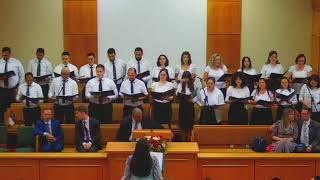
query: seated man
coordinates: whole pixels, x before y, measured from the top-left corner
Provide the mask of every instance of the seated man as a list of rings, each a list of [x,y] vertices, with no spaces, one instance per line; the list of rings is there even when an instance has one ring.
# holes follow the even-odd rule
[[[117,134],[117,141],[127,142],[130,141],[134,141],[132,138],[132,132],[133,130],[146,129],[163,129],[163,127],[158,123],[148,118],[143,117],[143,114],[140,108],[134,108],[132,112],[132,116],[128,118],[125,119],[121,124]]]
[[[101,140],[100,129],[100,122],[97,120],[89,117],[88,112],[88,110],[86,106],[81,105],[75,109],[75,113],[76,117],[78,120],[75,125],[76,139],[76,147],[77,151],[82,152],[96,152],[100,150],[101,148],[101,143],[100,138]]]
[[[36,136],[40,136],[41,147],[41,151],[46,152],[61,152],[63,149],[63,133],[61,129],[60,122],[59,120],[52,119],[53,115],[52,114],[52,110],[48,108],[44,108],[46,109],[43,109],[42,117],[43,115],[43,120],[38,121],[34,130],[34,135]]]
[[[315,153],[315,152],[319,153],[320,151],[320,124],[310,118],[311,114],[311,110],[307,109],[303,109],[301,112],[301,119],[298,123],[299,130],[298,143],[303,144],[306,146],[306,151]]]

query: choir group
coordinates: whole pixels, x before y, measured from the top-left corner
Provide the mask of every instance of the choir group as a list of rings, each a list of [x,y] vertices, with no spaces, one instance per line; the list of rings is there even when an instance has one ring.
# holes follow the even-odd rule
[[[87,53],[87,59],[88,63],[79,69],[74,65],[70,63],[70,52],[62,52],[62,63],[53,69],[50,61],[46,58],[44,49],[39,47],[36,51],[36,57],[29,62],[26,74],[20,61],[12,57],[10,48],[5,46],[2,50],[2,59],[0,59],[0,123],[3,123],[4,113],[13,101],[23,102],[24,106],[23,110],[24,114],[25,125],[30,126],[41,118],[40,103],[54,100],[54,117],[64,123],[75,123],[73,103],[80,98],[82,102],[89,102],[89,115],[103,123],[112,123],[112,102],[124,103],[123,118],[131,115],[132,110],[136,108],[142,109],[143,103],[150,101],[149,96],[151,96],[152,110],[150,114],[153,120],[163,124],[168,124],[171,128],[172,110],[171,103],[176,99],[179,103],[179,125],[182,130],[190,132],[195,122],[195,113],[194,104],[201,106],[200,124],[222,124],[221,108],[226,102],[230,104],[228,115],[229,124],[238,125],[246,124],[261,125],[270,125],[282,118],[282,112],[289,108],[299,111],[306,108],[311,109],[313,120],[320,122],[320,84],[318,75],[313,75],[311,66],[307,65],[306,57],[300,53],[295,60],[295,64],[285,71],[279,60],[277,51],[271,51],[260,73],[256,71],[249,57],[243,57],[241,61],[241,68],[232,75],[222,60],[222,55],[215,53],[210,58],[208,64],[203,73],[203,77],[198,77],[196,65],[192,63],[192,59],[190,53],[186,51],[181,54],[181,63],[176,68],[172,67],[166,55],[162,54],[157,59],[155,69],[148,68],[153,62],[146,60],[143,56],[143,48],[137,47],[134,51],[134,57],[127,62],[118,58],[115,49],[111,48],[107,51],[108,61],[104,64],[95,64],[95,53]],[[250,118],[248,118],[248,103],[254,106]],[[277,115],[274,121],[271,109],[277,106]],[[201,80],[202,87],[195,87],[196,78]]]

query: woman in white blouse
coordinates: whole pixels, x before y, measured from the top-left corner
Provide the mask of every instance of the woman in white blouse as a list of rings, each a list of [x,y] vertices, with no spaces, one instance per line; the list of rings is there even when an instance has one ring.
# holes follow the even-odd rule
[[[313,109],[312,110],[312,114],[311,119],[316,121],[320,123],[320,81],[318,76],[316,75],[312,75],[308,78],[309,82],[308,83],[302,86],[299,97],[299,100],[305,107]]]
[[[276,90],[276,95],[275,93],[276,99],[276,101],[278,105],[276,116],[276,121],[281,120],[283,116],[282,115],[285,110],[286,109],[290,108],[290,109],[294,108],[297,103],[297,97],[295,93],[295,90],[290,87],[288,78],[287,77],[283,77],[281,80],[280,84],[280,88]]]
[[[193,81],[195,80],[196,76],[196,65],[194,64],[192,64],[191,54],[187,51],[184,51],[181,56],[181,65],[178,65],[176,69],[175,70],[175,79],[177,82],[178,83],[180,82],[182,75],[184,71],[189,71],[192,75]]]
[[[252,63],[250,58],[245,56],[245,57],[242,58],[241,63],[241,68],[237,70],[239,71],[237,72],[243,72],[244,74],[251,75],[257,75],[257,73],[255,69],[255,68],[252,67]],[[248,87],[250,91],[251,92],[252,92],[255,86],[255,82],[248,79],[245,80],[247,80],[246,82]]]
[[[253,91],[251,95],[254,98],[248,102],[254,105],[254,107],[251,114],[251,119],[250,124],[253,125],[270,125],[273,123],[273,119],[271,106],[273,101],[274,101],[274,96],[272,92],[268,89],[267,84],[265,79],[261,78],[258,83],[258,87]]]
[[[168,70],[166,69],[161,69],[159,73],[159,82],[156,82],[152,83],[151,87],[151,91],[153,92],[160,93],[168,92],[168,91],[172,90],[172,93],[168,94],[165,95],[159,98],[160,97],[153,97],[152,110],[152,112],[154,120],[162,124],[168,124],[170,129],[171,128],[172,110],[171,101],[172,103],[173,97],[173,93],[174,95],[173,88],[174,88],[172,83],[168,81],[169,77]]]
[[[215,80],[213,77],[209,77],[206,82],[207,87],[204,88],[199,91],[198,99],[197,103],[201,106],[200,123],[200,124],[207,125],[221,124],[222,122],[222,118],[220,110],[220,106],[224,105],[225,104],[223,94],[216,86],[215,88]]]
[[[169,60],[166,55],[162,54],[158,57],[157,63],[156,61],[157,67],[155,67],[152,73],[153,74],[152,76],[153,82],[158,82],[159,80],[159,73],[161,69],[166,69],[168,70],[169,78],[170,83],[173,79],[174,81],[174,72],[173,67],[172,69],[169,65]]]
[[[244,99],[250,97],[250,92],[248,87],[246,86],[243,73],[239,72],[233,74],[231,80],[231,86],[228,87],[226,95],[226,102],[230,103],[229,111],[228,114],[229,124],[236,125],[247,125],[248,123],[248,112],[245,106],[249,99]]]
[[[221,57],[221,55],[217,53],[215,53],[210,57],[208,66],[205,69],[204,76],[203,74],[203,79],[206,81],[209,77],[213,77],[216,81],[226,73],[227,73],[228,69],[227,68],[223,63]],[[225,98],[226,90],[226,83],[224,82],[216,82],[215,85],[217,88],[221,90]]]
[[[280,79],[270,79],[270,76],[272,73],[277,74],[283,74],[284,72],[283,67],[280,63],[278,59],[278,53],[275,51],[270,51],[269,53],[267,63],[262,66],[261,73],[261,78],[268,80],[268,83],[270,90],[274,91],[279,88],[280,83]]]

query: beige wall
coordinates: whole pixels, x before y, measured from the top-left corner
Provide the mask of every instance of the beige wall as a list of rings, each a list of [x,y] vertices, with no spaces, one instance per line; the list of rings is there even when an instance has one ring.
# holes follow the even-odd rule
[[[0,2],[1,13],[0,38],[0,47],[7,46],[11,47],[13,52],[14,57],[20,59],[25,67],[30,59],[34,57],[35,51],[36,48],[41,47],[45,48],[47,57],[55,64],[60,60],[60,55],[63,50],[63,4],[62,0],[4,0]]]
[[[242,9],[242,29],[241,56],[249,56],[254,60],[253,64],[256,69],[260,71],[261,67],[266,60],[269,51],[274,50],[278,51],[280,62],[286,67],[294,63],[294,59],[298,53],[304,53],[307,57],[309,63],[310,63],[311,49],[312,16],[312,8],[310,0],[243,0]]]

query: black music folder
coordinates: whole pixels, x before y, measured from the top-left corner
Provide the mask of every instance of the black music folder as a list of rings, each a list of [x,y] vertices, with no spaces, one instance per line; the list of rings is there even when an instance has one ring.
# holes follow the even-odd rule
[[[226,73],[218,79],[217,82],[224,82],[233,75],[230,73]]]
[[[160,100],[164,98],[165,97],[169,96],[173,96],[175,92],[175,91],[176,90],[172,89],[170,90],[169,90],[165,92],[151,92],[151,96],[155,99],[159,99]]]
[[[145,72],[137,74],[136,78],[141,80],[141,79],[145,77],[150,76],[150,71],[145,71]]]

